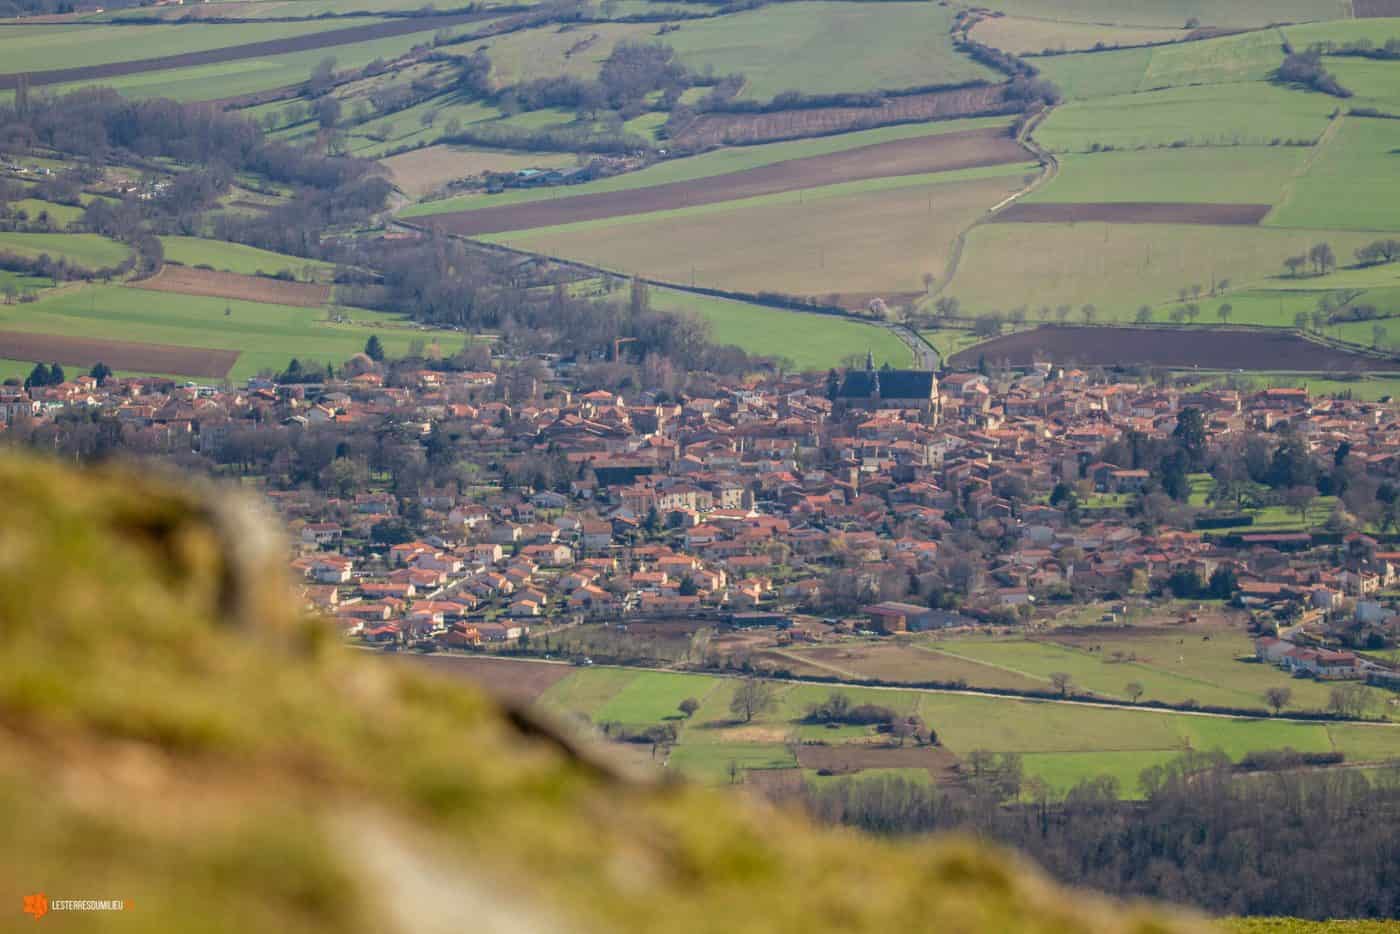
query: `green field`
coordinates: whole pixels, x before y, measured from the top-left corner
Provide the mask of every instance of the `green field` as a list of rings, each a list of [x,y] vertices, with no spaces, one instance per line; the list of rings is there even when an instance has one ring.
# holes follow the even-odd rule
[[[928,645],[928,649],[1011,671],[1040,681],[1048,688],[1051,673],[1062,672],[1071,675],[1078,690],[1126,700],[1125,687],[1131,681],[1144,687],[1143,699],[1180,703],[1194,699],[1198,704],[1246,708],[1264,708],[1263,692],[1271,687],[1288,687],[1294,692],[1289,710],[1325,710],[1331,687],[1321,682],[1293,679],[1272,666],[1237,660],[1254,654],[1251,640],[1240,630],[1206,632],[1144,629],[1096,635],[1089,644],[1095,649],[1088,652],[1084,638],[1059,639],[1054,632],[1037,641],[978,639],[940,640]],[[1377,714],[1386,710],[1387,693],[1376,688],[1372,693]],[[1295,514],[1279,517],[1297,528]],[[970,685],[978,686],[976,671],[967,676]],[[1315,511],[1324,520],[1328,510],[1324,507]]]
[[[183,236],[167,236],[161,238],[165,259],[188,266],[206,265],[215,269],[247,275],[272,274],[289,269],[299,278],[303,278],[302,271],[309,267],[315,270],[318,278],[328,277],[334,270],[334,264],[264,250],[230,242]]]
[[[1280,200],[1289,181],[1305,165],[1310,151],[1297,147],[1240,147],[1224,148],[1172,149],[1074,154],[1061,157],[1059,170],[1053,181],[1023,199],[1028,202],[1165,202],[1273,204]]]
[[[619,41],[645,41],[655,38],[657,23],[621,24],[582,23],[565,28],[553,23],[536,29],[524,30],[455,47],[452,54],[469,54],[484,48],[492,65],[491,80],[497,88],[544,78],[566,75],[592,80]]]
[[[513,190],[494,195],[468,195],[414,205],[401,212],[401,216],[412,217],[524,203],[548,199],[635,189],[733,173],[789,160],[829,154],[881,143],[1009,124],[1005,118],[996,117],[902,125],[808,139],[722,149],[686,158],[661,161],[640,170],[561,189]]]
[[[55,259],[62,258],[78,266],[89,269],[96,269],[118,265],[130,255],[130,249],[121,243],[95,234],[48,233],[42,234],[0,232],[0,250],[28,257],[36,257],[46,254]]]
[[[1337,100],[1326,95],[1304,93],[1261,82],[1246,82],[1125,94],[1091,100],[1073,100],[1054,110],[1035,133],[1036,140],[1056,152],[1085,152],[1096,146],[1101,148],[1132,149],[1183,145],[1195,147],[1286,144],[1292,141],[1315,142],[1326,128],[1329,114],[1337,108]]]
[[[871,728],[850,727],[834,730],[798,723],[807,709],[838,690],[855,704],[870,703],[921,716],[936,729],[948,750],[963,757],[974,749],[1024,753],[1027,777],[1037,776],[1061,790],[1079,779],[1105,773],[1118,777],[1126,795],[1134,794],[1138,771],[1188,749],[1220,749],[1236,759],[1248,752],[1289,746],[1303,751],[1343,750],[1353,761],[1373,761],[1400,755],[1400,727],[1221,718],[964,695],[806,684],[777,684],[776,708],[749,724],[736,723],[728,708],[737,680],[716,677],[604,668],[578,670],[549,688],[540,701],[556,711],[586,714],[595,722],[614,718],[639,727],[647,716],[679,726],[679,741],[670,755],[670,767],[707,782],[726,783],[731,761],[741,770],[795,767],[787,742],[799,737],[835,742],[873,739]],[[701,707],[689,721],[668,720],[681,697],[701,699]]]
[[[717,343],[739,346],[750,353],[784,359],[799,370],[817,370],[840,366],[845,356],[870,350],[878,365],[885,363],[898,367],[911,365],[911,353],[892,332],[884,328],[844,318],[784,310],[654,287],[650,291],[651,305],[661,311],[694,313],[710,323],[712,339]]]
[[[197,66],[176,68],[101,79],[101,86],[114,88],[128,97],[167,97],[182,101],[206,101],[251,94],[303,83],[322,60],[333,56],[340,71],[363,67],[378,58],[389,60],[405,55],[415,46],[430,42],[436,30],[426,29],[420,32],[319,49]],[[55,92],[61,93],[98,82],[77,82],[52,87]],[[458,34],[482,27],[480,23],[448,29],[449,33]],[[290,24],[275,23],[265,28],[275,28]],[[189,28],[161,26],[157,29]],[[219,26],[205,26],[198,28],[215,29]],[[134,27],[122,27],[118,33]],[[365,22],[357,18],[353,23]]]
[[[0,26],[0,58],[7,72],[29,71],[34,72],[80,66],[87,66],[174,55],[317,33],[346,25],[332,20],[302,22],[154,25],[105,26],[81,24],[40,26]],[[369,25],[378,19],[354,19],[354,25]]]
[[[1255,227],[1218,227],[1084,222],[1075,224],[986,224],[971,230],[957,273],[943,294],[956,296],[970,314],[1028,304],[1034,309],[1046,305],[1095,303],[1100,320],[1131,321],[1139,305],[1176,301],[1178,289],[1196,284],[1208,286],[1213,278],[1230,278],[1237,287],[1281,274],[1283,258],[1307,251],[1315,243],[1329,241],[1339,257],[1350,257],[1355,248],[1376,239],[1372,234]],[[1202,323],[1206,323],[1216,304],[1206,298]],[[1292,325],[1292,313],[1282,324]]]
[[[952,16],[950,8],[928,3],[883,2],[876,13],[860,2],[795,2],[765,6],[756,10],[684,24],[681,29],[664,37],[686,64],[697,69],[713,67],[715,74],[743,73],[747,78],[744,97],[765,100],[787,90],[818,94],[948,84],[978,79],[1000,80],[999,74],[954,51],[949,34]]]
[[[8,203],[11,211],[24,211],[32,223],[46,215],[60,230],[83,215],[83,208],[50,202],[34,198],[27,198]]]
[[[1388,231],[1400,231],[1400,211],[1395,210],[1400,196],[1400,120],[1343,117],[1336,130],[1319,149],[1307,171],[1297,180],[1285,201],[1266,218],[1266,224],[1281,226]]]
[[[362,349],[371,333],[379,335],[389,356],[405,354],[412,340],[439,341],[444,353],[455,352],[464,343],[462,334],[419,329],[394,316],[353,309],[340,309],[354,318],[354,324],[328,323],[326,310],[147,291],[117,286],[90,286],[62,291],[26,305],[0,306],[0,329],[60,335],[242,351],[229,376],[237,381],[265,370],[280,372],[292,356],[306,362],[338,365]]]
[[[1117,24],[1179,27],[1192,18],[1207,26],[1248,27],[1280,22],[1303,22],[1351,17],[1351,6],[1347,0],[1241,0],[1226,4],[1203,0],[991,0],[986,5],[993,9],[1012,14],[1060,20]]]
[[[942,275],[958,232],[1022,185],[1021,174],[928,185],[936,176],[917,176],[835,186],[818,198],[799,192],[575,225],[559,231],[534,231],[492,236],[515,247],[588,262],[613,271],[702,286],[757,292],[767,290],[800,294],[922,292],[924,274]]]
[[[1368,39],[1375,45],[1383,45],[1388,39],[1400,37],[1400,18],[1371,18],[1353,19],[1345,16],[1336,18],[1331,22],[1314,22],[1284,27],[1282,31],[1296,47],[1305,48],[1317,42],[1345,43]]]
[[[1354,96],[1347,101],[1349,109],[1371,107],[1387,113],[1400,113],[1400,62],[1390,61],[1377,61],[1348,57],[1327,57],[1326,66]]]
[[[1093,49],[1098,43],[1110,48],[1181,40],[1188,34],[1185,29],[1166,27],[1124,27],[1099,24],[1004,16],[983,19],[972,29],[971,38],[984,44],[1018,54],[1036,54],[1046,51],[1062,52]]]

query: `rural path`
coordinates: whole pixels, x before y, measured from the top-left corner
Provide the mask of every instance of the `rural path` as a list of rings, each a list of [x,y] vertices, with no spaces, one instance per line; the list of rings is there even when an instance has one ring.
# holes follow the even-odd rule
[[[980,697],[1025,703],[1043,703],[1206,718],[1329,725],[1333,723],[1381,728],[1400,728],[1400,723],[1369,721],[1329,721],[1281,716],[1259,716],[1241,715],[1059,698],[1032,698],[971,689],[934,688],[892,685],[836,684],[830,682],[806,679],[762,676],[761,680],[777,683],[839,687],[843,686],[865,690]],[[592,667],[665,673],[669,674],[696,673],[722,678],[742,679],[747,675],[722,672],[683,672],[676,669],[651,666],[597,665]],[[571,666],[571,661],[558,660],[480,655],[472,654],[471,659],[495,659],[505,662],[513,661],[526,663]],[[455,657],[449,654],[438,653],[438,657]]]
[[[915,369],[930,370],[938,370],[941,364],[939,353],[913,330],[903,324],[884,324],[883,326],[892,332],[912,352]]]
[[[1017,133],[1016,141],[1040,161],[1043,170],[1031,182],[993,207],[958,234],[954,241],[944,275],[930,292],[930,299],[940,296],[956,275],[969,233],[978,226],[987,222],[1007,207],[1047,184],[1058,174],[1059,164],[1057,156],[1034,141],[1033,132],[1055,108],[1050,105],[1026,123]]]

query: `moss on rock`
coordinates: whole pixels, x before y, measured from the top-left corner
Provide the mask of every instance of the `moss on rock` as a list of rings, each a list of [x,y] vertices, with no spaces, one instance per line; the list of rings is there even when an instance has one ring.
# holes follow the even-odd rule
[[[286,552],[252,506],[117,468],[80,472],[30,457],[0,456],[0,632],[5,642],[0,684],[0,873],[19,895],[130,899],[133,928],[145,931],[716,931],[1163,932],[1196,930],[1195,922],[1058,888],[1004,853],[968,841],[888,842],[845,831],[820,829],[754,802],[687,785],[652,785],[619,779],[570,752],[567,744],[532,734],[483,694],[342,649],[317,622],[304,619],[281,574]],[[111,916],[78,912],[64,918],[65,930],[112,929]]]

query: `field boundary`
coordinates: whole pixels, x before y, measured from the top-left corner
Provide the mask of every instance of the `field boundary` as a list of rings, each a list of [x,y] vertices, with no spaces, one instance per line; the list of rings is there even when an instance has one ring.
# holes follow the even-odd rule
[[[778,676],[706,669],[677,669],[635,665],[601,664],[587,667],[595,668],[663,673],[673,675],[697,675],[738,680],[755,677],[763,681],[782,684],[803,684],[929,694],[983,697],[1023,703],[1043,703],[1125,710],[1139,712],[1223,719],[1302,723],[1326,725],[1336,723],[1383,728],[1400,728],[1400,723],[1380,720],[1339,718],[1329,714],[1314,716],[1274,716],[1262,711],[1258,714],[1217,712],[1212,710],[1176,707],[1160,702],[1141,704],[1111,700],[1091,700],[1072,697],[1044,697],[1020,692],[896,684],[875,679],[840,679],[790,675]],[[526,656],[495,656],[471,653],[436,652],[438,656],[468,658],[495,658],[500,660],[575,667],[570,661],[537,658]]]
[[[490,11],[434,17],[397,18],[386,22],[330,30],[301,36],[247,43],[208,50],[102,64],[35,71],[0,74],[0,90],[16,89],[21,74],[27,76],[31,87],[116,77],[175,68],[193,67],[259,57],[279,55],[431,31],[499,17]],[[170,24],[167,28],[179,28],[179,24]]]

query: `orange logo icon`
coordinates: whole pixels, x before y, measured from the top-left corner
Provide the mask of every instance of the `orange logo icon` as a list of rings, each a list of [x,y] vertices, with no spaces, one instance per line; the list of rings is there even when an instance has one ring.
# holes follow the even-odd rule
[[[23,896],[23,911],[33,915],[36,920],[44,916],[49,910],[49,905],[46,896],[42,894],[36,894]]]

